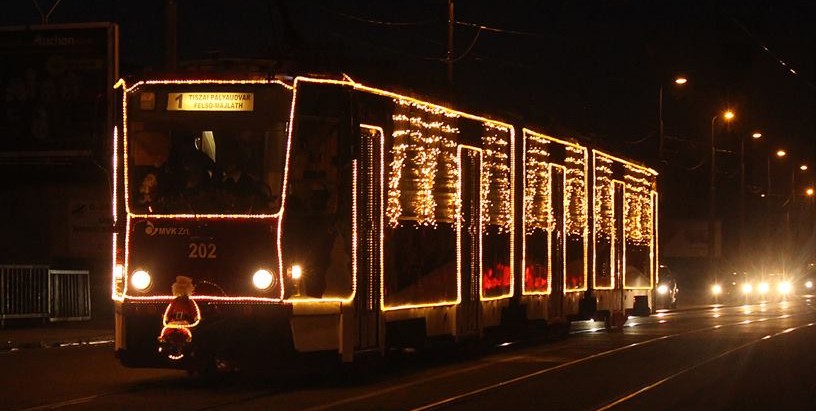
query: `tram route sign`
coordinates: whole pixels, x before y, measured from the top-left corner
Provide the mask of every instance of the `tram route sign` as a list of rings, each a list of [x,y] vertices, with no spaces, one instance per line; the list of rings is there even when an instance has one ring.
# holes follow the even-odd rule
[[[254,93],[240,92],[186,92],[184,93],[168,93],[167,110],[170,111],[254,111]]]

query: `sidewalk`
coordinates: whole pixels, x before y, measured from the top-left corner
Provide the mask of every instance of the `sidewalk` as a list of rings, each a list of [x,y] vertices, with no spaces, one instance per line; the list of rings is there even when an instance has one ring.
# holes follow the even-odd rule
[[[114,321],[112,317],[81,321],[44,323],[39,321],[15,322],[7,320],[4,328],[0,328],[0,352],[5,352],[23,349],[55,347],[69,345],[102,344],[112,341],[114,337]]]

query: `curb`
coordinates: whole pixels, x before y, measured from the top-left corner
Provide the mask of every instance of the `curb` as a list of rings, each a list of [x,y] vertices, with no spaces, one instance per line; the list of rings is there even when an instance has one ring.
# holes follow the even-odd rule
[[[34,342],[22,342],[16,343],[10,340],[5,342],[0,345],[0,353],[15,352],[15,351],[26,350],[50,348],[57,348],[71,346],[83,346],[107,344],[113,343],[114,335],[112,334],[104,334],[87,337],[68,338],[61,340],[42,340]]]

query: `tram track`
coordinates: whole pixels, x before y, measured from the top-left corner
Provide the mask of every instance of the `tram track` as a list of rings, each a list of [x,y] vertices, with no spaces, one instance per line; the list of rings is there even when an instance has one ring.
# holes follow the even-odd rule
[[[790,327],[776,333],[767,335],[760,338],[745,343],[714,356],[708,358],[678,371],[654,382],[644,386],[594,410],[596,411],[607,411],[623,404],[643,394],[675,379],[680,376],[698,369],[704,366],[762,342],[792,332],[816,325],[816,322],[811,322],[795,327]]]
[[[806,313],[775,315],[759,319],[735,321],[725,324],[718,324],[649,339],[594,354],[554,366],[542,369],[488,385],[480,388],[465,392],[411,409],[411,411],[426,411],[443,409],[506,388],[529,381],[547,374],[584,364],[591,361],[611,356],[656,343],[712,331],[718,331],[724,328],[742,326],[756,323],[787,319],[814,314],[812,310]],[[614,404],[620,404],[685,373],[723,357],[768,339],[815,324],[815,322],[810,322],[794,327],[789,327],[784,330],[752,340],[711,357],[669,376],[646,385],[599,408],[595,411],[610,409],[605,407]]]

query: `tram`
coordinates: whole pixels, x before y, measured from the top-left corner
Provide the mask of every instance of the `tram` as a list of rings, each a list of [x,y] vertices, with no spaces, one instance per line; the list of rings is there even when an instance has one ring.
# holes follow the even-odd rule
[[[189,369],[246,363],[285,368],[311,358],[350,362],[381,358],[390,350],[444,343],[464,343],[520,330],[564,328],[573,319],[605,319],[650,300],[657,270],[657,172],[642,165],[525,127],[364,85],[347,78],[299,77],[255,80],[153,80],[115,86],[121,94],[121,116],[113,134],[113,211],[114,217],[112,294],[116,311],[115,353],[125,366]]]

